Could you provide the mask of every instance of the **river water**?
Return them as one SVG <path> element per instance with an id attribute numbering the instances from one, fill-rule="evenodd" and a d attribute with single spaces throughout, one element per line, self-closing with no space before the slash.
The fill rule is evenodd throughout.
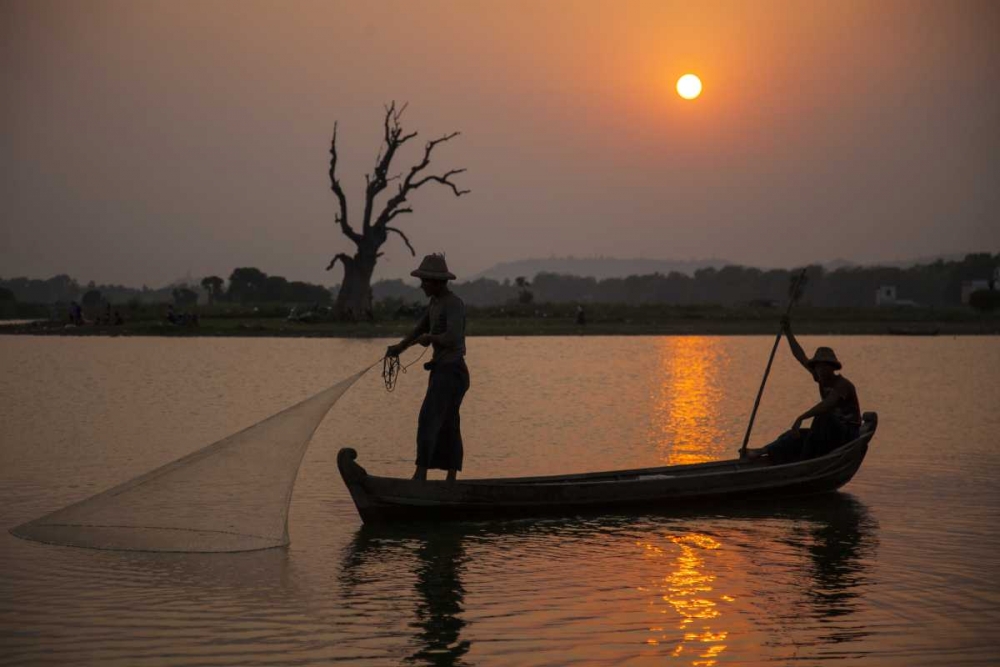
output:
<path id="1" fill-rule="evenodd" d="M 1000 485 L 1000 338 L 802 337 L 805 349 L 832 344 L 859 392 L 863 409 L 879 412 L 880 427 L 860 473 L 839 494 L 757 505 L 571 518 L 363 528 L 336 469 L 336 450 L 351 445 L 370 473 L 410 475 L 416 417 L 427 378 L 418 363 L 387 393 L 375 371 L 363 377 L 328 414 L 305 456 L 291 505 L 290 547 L 238 554 L 167 554 L 101 551 L 44 545 L 0 533 L 0 665 L 323 665 L 339 661 L 352 665 L 813 664 L 832 659 L 872 665 L 985 665 L 1000 662 Z M 0 343 L 0 524 L 4 530 L 88 496 L 249 426 L 378 360 L 388 341 L 316 339 L 1 338 Z M 472 386 L 463 408 L 466 477 L 509 476 L 626 468 L 731 458 L 739 447 L 772 341 L 769 337 L 469 338 Z M 815 385 L 782 344 L 758 414 L 752 444 L 762 445 L 817 400 Z"/>

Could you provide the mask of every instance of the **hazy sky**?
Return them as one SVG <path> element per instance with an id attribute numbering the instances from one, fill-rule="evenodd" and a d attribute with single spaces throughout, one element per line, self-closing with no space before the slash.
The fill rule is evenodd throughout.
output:
<path id="1" fill-rule="evenodd" d="M 504 260 L 561 255 L 691 259 L 719 257 L 754 266 L 782 266 L 840 258 L 868 262 L 975 250 L 1000 252 L 1000 3 L 951 1 L 609 2 L 332 2 L 0 0 L 0 277 L 45 277 L 64 272 L 84 281 L 158 286 L 183 276 L 223 275 L 238 265 L 325 285 L 340 281 L 341 269 L 323 271 L 332 255 L 350 247 L 334 225 L 335 200 L 327 177 L 330 130 L 340 121 L 340 172 L 357 222 L 365 171 L 371 170 L 381 137 L 383 105 L 392 99 L 409 102 L 403 125 L 421 133 L 396 162 L 400 172 L 421 156 L 422 141 L 458 129 L 463 135 L 438 148 L 432 167 L 469 169 L 456 180 L 473 193 L 458 199 L 442 188 L 422 188 L 411 197 L 416 214 L 398 219 L 419 253 L 443 250 L 460 279 Z M 375 277 L 403 276 L 415 265 L 400 238 L 392 236 Z M 704 80 L 703 97 L 690 103 L 676 96 L 674 81 L 689 70 Z"/>

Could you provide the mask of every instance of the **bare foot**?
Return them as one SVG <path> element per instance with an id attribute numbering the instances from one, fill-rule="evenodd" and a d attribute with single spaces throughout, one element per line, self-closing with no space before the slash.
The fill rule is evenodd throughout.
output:
<path id="1" fill-rule="evenodd" d="M 449 470 L 446 477 L 446 481 L 451 482 L 452 482 L 456 481 L 457 475 L 457 471 L 455 470 Z"/>

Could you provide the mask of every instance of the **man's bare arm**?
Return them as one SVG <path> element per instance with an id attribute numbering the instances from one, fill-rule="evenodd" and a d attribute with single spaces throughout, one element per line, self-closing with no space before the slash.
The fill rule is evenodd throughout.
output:
<path id="1" fill-rule="evenodd" d="M 788 341 L 792 353 L 796 360 L 804 367 L 812 373 L 812 369 L 808 366 L 808 357 L 801 346 L 795 338 L 791 330 L 789 317 L 782 317 L 782 327 Z"/>
<path id="2" fill-rule="evenodd" d="M 834 409 L 838 401 L 838 396 L 831 392 L 828 396 L 798 417 L 793 424 L 792 431 L 797 433 L 799 430 L 803 421 L 812 417 L 828 413 Z"/>
<path id="3" fill-rule="evenodd" d="M 387 348 L 387 356 L 397 356 L 416 342 L 424 335 L 428 335 L 430 327 L 429 316 L 429 307 L 424 313 L 413 330 L 398 343 Z"/>

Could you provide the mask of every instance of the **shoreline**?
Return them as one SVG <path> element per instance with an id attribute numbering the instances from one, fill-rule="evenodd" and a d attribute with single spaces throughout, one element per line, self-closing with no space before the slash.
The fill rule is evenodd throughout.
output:
<path id="1" fill-rule="evenodd" d="M 76 325 L 47 321 L 0 325 L 0 335 L 73 336 L 219 337 L 401 338 L 412 330 L 413 321 L 402 320 L 361 323 L 324 322 L 309 324 L 290 322 L 277 318 L 203 318 L 199 326 L 182 326 L 150 321 L 133 322 L 122 325 Z M 714 318 L 708 319 L 674 319 L 655 321 L 633 321 L 593 322 L 579 326 L 569 318 L 484 318 L 469 320 L 466 333 L 468 337 L 487 336 L 589 336 L 724 335 L 776 335 L 779 323 L 771 319 Z M 1000 317 L 980 320 L 840 320 L 811 319 L 794 321 L 795 333 L 803 335 L 893 335 L 903 337 L 964 336 L 1000 335 Z"/>

